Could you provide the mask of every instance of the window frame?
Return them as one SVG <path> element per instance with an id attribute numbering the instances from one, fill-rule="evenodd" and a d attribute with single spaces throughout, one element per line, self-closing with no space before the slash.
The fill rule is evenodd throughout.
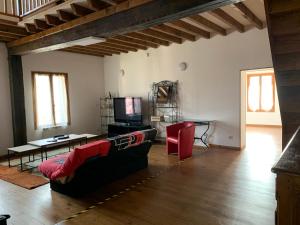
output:
<path id="1" fill-rule="evenodd" d="M 66 94 L 67 98 L 67 110 L 68 120 L 67 125 L 70 126 L 71 124 L 70 104 L 69 91 L 68 73 L 60 72 L 51 72 L 37 71 L 33 71 L 31 72 L 32 78 L 32 88 L 33 102 L 34 122 L 34 126 L 35 130 L 39 129 L 38 124 L 36 102 L 37 102 L 36 95 L 36 88 L 35 75 L 38 74 L 49 75 L 51 96 L 52 114 L 54 122 L 53 126 L 49 127 L 56 127 L 60 126 L 56 124 L 55 113 L 54 95 L 53 90 L 53 81 L 52 77 L 55 75 L 61 75 L 65 77 Z"/>
<path id="2" fill-rule="evenodd" d="M 253 74 L 255 73 L 247 74 L 247 112 L 253 113 L 258 112 L 275 112 L 275 91 L 276 85 L 275 76 L 273 72 L 270 72 L 266 73 L 261 73 Z M 262 109 L 261 107 L 261 103 L 262 99 L 261 100 L 262 84 L 262 77 L 264 76 L 272 76 L 272 80 L 273 96 L 273 105 L 272 109 L 267 111 Z M 260 88 L 259 95 L 259 109 L 255 111 L 252 111 L 249 106 L 248 95 L 249 95 L 249 91 L 250 81 L 251 77 L 259 77 L 259 90 Z"/>

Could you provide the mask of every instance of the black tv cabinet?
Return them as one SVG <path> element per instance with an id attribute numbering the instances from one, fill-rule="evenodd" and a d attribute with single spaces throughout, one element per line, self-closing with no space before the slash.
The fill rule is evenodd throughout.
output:
<path id="1" fill-rule="evenodd" d="M 135 125 L 117 124 L 108 124 L 108 137 L 113 137 L 124 134 L 136 131 L 148 129 L 151 129 L 151 126 L 149 125 Z"/>

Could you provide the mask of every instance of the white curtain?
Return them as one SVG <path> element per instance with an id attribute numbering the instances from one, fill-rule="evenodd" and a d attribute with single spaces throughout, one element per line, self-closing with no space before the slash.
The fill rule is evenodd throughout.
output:
<path id="1" fill-rule="evenodd" d="M 251 76 L 249 80 L 248 97 L 248 106 L 250 110 L 254 112 L 258 110 L 259 110 L 260 106 L 260 77 L 258 76 Z"/>
<path id="2" fill-rule="evenodd" d="M 274 98 L 273 82 L 273 78 L 270 74 L 270 76 L 262 76 L 261 79 L 262 79 L 261 82 L 262 87 L 261 94 L 261 106 L 262 110 L 267 111 L 268 111 L 272 110 L 274 106 L 273 102 Z"/>
<path id="3" fill-rule="evenodd" d="M 36 74 L 34 80 L 35 78 L 35 84 L 36 114 L 36 120 L 37 124 L 36 124 L 38 128 L 43 128 L 53 126 L 54 122 L 54 120 L 52 110 L 51 89 L 50 82 L 50 78 L 48 75 Z"/>

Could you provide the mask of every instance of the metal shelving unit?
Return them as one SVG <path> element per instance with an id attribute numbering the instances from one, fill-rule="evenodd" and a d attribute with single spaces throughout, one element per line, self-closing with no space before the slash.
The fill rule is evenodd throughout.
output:
<path id="1" fill-rule="evenodd" d="M 158 138 L 161 138 L 165 137 L 165 127 L 168 125 L 173 124 L 179 121 L 180 114 L 179 110 L 178 97 L 178 81 L 172 82 L 174 81 L 169 81 L 165 80 L 167 81 L 162 81 L 157 83 L 153 83 L 151 91 L 148 96 L 149 108 L 149 121 L 151 121 L 151 125 L 155 127 L 158 131 Z M 161 119 L 158 121 L 153 121 L 155 117 Z"/>
<path id="2" fill-rule="evenodd" d="M 100 116 L 101 130 L 101 134 L 107 134 L 108 132 L 108 124 L 114 123 L 114 117 L 113 102 L 113 98 L 107 97 L 103 97 L 105 98 L 100 98 Z"/>

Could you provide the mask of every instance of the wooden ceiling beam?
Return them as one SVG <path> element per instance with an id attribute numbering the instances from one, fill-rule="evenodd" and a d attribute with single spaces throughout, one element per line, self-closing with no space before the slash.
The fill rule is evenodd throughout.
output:
<path id="1" fill-rule="evenodd" d="M 0 36 L 0 42 L 9 42 L 17 39 L 14 38 L 4 37 L 3 37 Z"/>
<path id="2" fill-rule="evenodd" d="M 84 16 L 89 14 L 93 12 L 94 12 L 94 11 L 88 8 L 82 6 L 78 4 L 73 3 L 70 5 L 74 15 L 79 16 Z"/>
<path id="3" fill-rule="evenodd" d="M 113 6 L 117 5 L 117 2 L 113 0 L 99 0 Z"/>
<path id="4" fill-rule="evenodd" d="M 106 55 L 101 54 L 93 53 L 88 52 L 76 49 L 68 48 L 64 49 L 59 50 L 62 51 L 74 53 L 88 55 L 96 56 L 100 57 L 104 57 Z"/>
<path id="5" fill-rule="evenodd" d="M 191 16 L 187 19 L 189 19 L 196 23 L 200 25 L 202 25 L 224 36 L 228 35 L 227 34 L 226 29 L 225 29 L 222 27 L 212 22 L 204 17 L 200 15 L 196 15 L 198 14 Z"/>
<path id="6" fill-rule="evenodd" d="M 93 47 L 98 47 L 103 49 L 120 52 L 124 53 L 128 53 L 128 50 L 125 50 L 121 48 L 114 47 L 110 47 L 106 45 L 106 46 L 102 44 L 92 44 L 94 45 L 89 45 Z"/>
<path id="7" fill-rule="evenodd" d="M 96 10 L 101 10 L 111 5 L 111 4 L 108 3 L 104 1 L 98 0 L 87 0 L 87 2 L 90 8 L 95 10 L 98 11 Z"/>
<path id="8" fill-rule="evenodd" d="M 184 21 L 180 20 L 176 21 L 170 22 L 171 25 L 184 30 L 191 33 L 199 35 L 207 39 L 211 38 L 210 37 L 210 32 L 207 31 L 193 25 Z"/>
<path id="9" fill-rule="evenodd" d="M 238 2 L 240 3 L 235 3 L 234 6 L 240 10 L 248 20 L 252 23 L 259 29 L 263 29 L 264 25 L 263 27 L 263 23 L 247 6 L 242 2 Z"/>
<path id="10" fill-rule="evenodd" d="M 115 39 L 130 43 L 133 43 L 147 47 L 157 48 L 159 45 L 146 41 L 142 40 L 135 39 L 127 36 L 114 36 L 116 37 L 112 37 Z"/>
<path id="11" fill-rule="evenodd" d="M 89 49 L 105 53 L 112 54 L 120 54 L 120 51 L 106 49 L 102 47 L 90 45 L 88 46 L 84 46 L 88 49 Z"/>
<path id="12" fill-rule="evenodd" d="M 59 25 L 63 23 L 63 21 L 61 21 L 58 17 L 50 15 L 45 15 L 45 20 L 47 24 L 51 26 L 55 26 Z"/>
<path id="13" fill-rule="evenodd" d="M 196 36 L 195 36 L 191 34 L 178 29 L 172 27 L 164 24 L 162 24 L 152 27 L 152 29 L 153 29 L 170 34 L 175 36 L 179 38 L 181 38 L 192 41 L 196 41 Z"/>
<path id="14" fill-rule="evenodd" d="M 245 28 L 244 25 L 239 22 L 234 18 L 221 9 L 216 9 L 210 12 L 219 19 L 228 24 L 233 26 L 234 27 L 240 32 L 242 33 L 245 32 Z"/>
<path id="15" fill-rule="evenodd" d="M 166 41 L 159 39 L 149 36 L 139 33 L 133 32 L 131 33 L 127 33 L 126 36 L 133 38 L 137 40 L 142 40 L 150 42 L 156 44 L 165 46 L 169 46 L 171 44 L 167 41 Z"/>
<path id="16" fill-rule="evenodd" d="M 101 46 L 105 46 L 117 49 L 121 49 L 126 51 L 130 51 L 137 52 L 138 50 L 138 49 L 127 46 L 122 45 L 114 43 L 109 42 L 105 42 L 100 44 L 95 44 Z"/>
<path id="17" fill-rule="evenodd" d="M 15 40 L 16 39 L 20 38 L 21 37 L 17 34 L 13 34 L 0 31 L 0 37 L 3 38 L 7 38 Z"/>
<path id="18" fill-rule="evenodd" d="M 117 40 L 112 38 L 109 39 L 105 42 L 109 43 L 121 45 L 127 47 L 138 49 L 147 50 L 147 47 L 142 45 L 135 44 L 126 42 L 126 41 Z"/>
<path id="19" fill-rule="evenodd" d="M 81 46 L 72 46 L 71 48 L 76 50 L 88 52 L 86 53 L 102 54 L 100 55 L 112 56 L 112 55 L 111 53 L 107 53 L 99 51 L 100 50 L 89 49 L 88 47 L 84 46 L 85 47 Z"/>
<path id="20" fill-rule="evenodd" d="M 182 39 L 172 35 L 155 30 L 151 28 L 150 28 L 146 30 L 139 31 L 139 33 L 142 33 L 146 35 L 154 37 L 159 39 L 168 41 L 173 42 L 180 44 L 182 43 Z"/>
<path id="21" fill-rule="evenodd" d="M 8 24 L 4 24 L 0 23 L 0 31 L 13 34 L 19 34 L 24 36 L 28 35 L 28 33 L 25 28 L 13 25 Z"/>
<path id="22" fill-rule="evenodd" d="M 45 21 L 39 19 L 35 19 L 34 22 L 34 26 L 35 24 L 36 29 L 41 30 L 45 30 L 51 27 L 52 26 L 48 25 Z"/>
<path id="23" fill-rule="evenodd" d="M 63 10 L 57 10 L 58 18 L 62 21 L 67 22 L 77 18 L 78 17 L 73 14 Z"/>
<path id="24" fill-rule="evenodd" d="M 39 52 L 43 52 L 67 47 L 66 43 L 86 37 L 90 36 L 108 38 L 116 35 L 120 35 L 140 30 L 141 28 L 146 29 L 163 23 L 167 23 L 181 18 L 190 16 L 195 14 L 212 10 L 229 4 L 236 3 L 237 0 L 191 0 L 187 1 L 177 0 L 173 0 L 166 4 L 165 0 L 128 0 L 109 8 L 95 12 L 85 16 L 38 33 L 19 39 L 8 44 L 9 54 L 27 54 Z"/>
<path id="25" fill-rule="evenodd" d="M 26 28 L 27 32 L 32 34 L 42 31 L 38 29 L 37 29 L 35 25 L 33 24 L 27 23 L 23 24 L 25 25 L 25 30 Z"/>

